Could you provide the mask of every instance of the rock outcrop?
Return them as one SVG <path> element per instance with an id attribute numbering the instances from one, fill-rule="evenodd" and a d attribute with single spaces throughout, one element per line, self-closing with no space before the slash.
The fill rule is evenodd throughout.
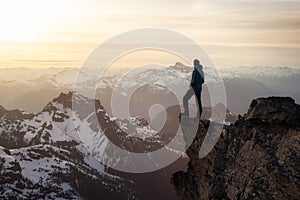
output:
<path id="1" fill-rule="evenodd" d="M 217 143 L 207 156 L 201 159 L 197 156 L 201 146 L 209 125 L 209 121 L 202 121 L 200 122 L 197 134 L 191 146 L 188 148 L 187 153 L 190 159 L 187 172 L 180 171 L 174 174 L 171 181 L 175 188 L 180 200 L 205 199 L 300 199 L 300 106 L 296 104 L 293 99 L 286 97 L 271 97 L 267 98 L 260 98 L 253 101 L 247 113 L 243 116 L 239 116 L 239 119 L 232 126 L 224 126 L 222 133 Z M 183 126 L 183 130 L 187 130 Z"/>

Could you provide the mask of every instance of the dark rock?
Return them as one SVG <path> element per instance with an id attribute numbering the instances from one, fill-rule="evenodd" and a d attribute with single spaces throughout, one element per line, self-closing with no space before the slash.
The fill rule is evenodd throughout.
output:
<path id="1" fill-rule="evenodd" d="M 253 100 L 250 106 L 250 108 L 245 116 L 246 120 L 249 120 L 258 119 L 264 122 L 271 123 L 276 123 L 285 124 L 290 126 L 294 126 L 299 124 L 300 120 L 300 110 L 299 105 L 296 105 L 294 100 L 292 98 L 288 97 L 270 97 L 268 98 L 260 98 Z"/>
<path id="2" fill-rule="evenodd" d="M 190 160 L 187 172 L 178 172 L 173 175 L 172 182 L 180 200 L 190 199 L 300 199 L 300 133 L 299 129 L 300 115 L 300 106 L 296 104 L 293 99 L 286 97 L 272 97 L 268 98 L 260 98 L 253 101 L 245 117 L 239 116 L 237 122 L 231 126 L 224 126 L 222 133 L 216 144 L 207 156 L 201 159 L 199 157 L 199 152 L 208 129 L 206 121 L 201 121 L 199 125 L 197 134 L 187 151 Z"/>

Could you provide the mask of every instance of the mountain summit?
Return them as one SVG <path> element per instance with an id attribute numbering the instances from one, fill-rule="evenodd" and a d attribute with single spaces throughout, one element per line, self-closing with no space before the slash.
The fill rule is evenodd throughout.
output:
<path id="1" fill-rule="evenodd" d="M 233 126 L 225 126 L 223 130 L 222 134 L 213 150 L 204 158 L 199 159 L 198 153 L 210 122 L 204 121 L 201 122 L 197 135 L 192 144 L 188 149 L 187 153 L 190 159 L 187 172 L 180 171 L 173 175 L 172 182 L 176 190 L 180 200 L 219 199 L 300 199 L 300 178 L 299 174 L 300 170 L 300 106 L 295 104 L 294 100 L 288 97 L 271 97 L 267 98 L 260 98 L 253 100 L 247 114 L 240 116 Z"/>

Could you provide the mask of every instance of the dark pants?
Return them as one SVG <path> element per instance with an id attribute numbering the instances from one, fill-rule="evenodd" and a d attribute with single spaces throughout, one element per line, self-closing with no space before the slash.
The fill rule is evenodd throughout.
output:
<path id="1" fill-rule="evenodd" d="M 199 91 L 194 91 L 193 88 L 190 88 L 186 93 L 183 98 L 183 102 L 184 112 L 185 115 L 189 115 L 189 111 L 188 102 L 193 95 L 195 94 L 197 107 L 198 107 L 197 112 L 197 117 L 199 117 L 200 118 L 202 113 L 202 109 L 201 96 L 201 90 Z"/>

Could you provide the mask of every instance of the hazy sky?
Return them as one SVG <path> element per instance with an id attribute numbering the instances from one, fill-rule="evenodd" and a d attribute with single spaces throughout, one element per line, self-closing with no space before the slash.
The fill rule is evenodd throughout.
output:
<path id="1" fill-rule="evenodd" d="M 106 0 L 1 0 L 0 13 L 0 68 L 15 67 L 76 67 L 80 65 L 93 49 L 107 39 L 117 34 L 134 29 L 150 27 L 171 29 L 192 38 L 206 49 L 208 54 L 218 66 L 223 67 L 246 65 L 250 66 L 254 65 L 287 66 L 300 67 L 300 0 L 294 0 L 180 0 L 128 0 L 124 1 Z M 135 64 L 134 58 L 130 60 L 127 65 Z"/>

